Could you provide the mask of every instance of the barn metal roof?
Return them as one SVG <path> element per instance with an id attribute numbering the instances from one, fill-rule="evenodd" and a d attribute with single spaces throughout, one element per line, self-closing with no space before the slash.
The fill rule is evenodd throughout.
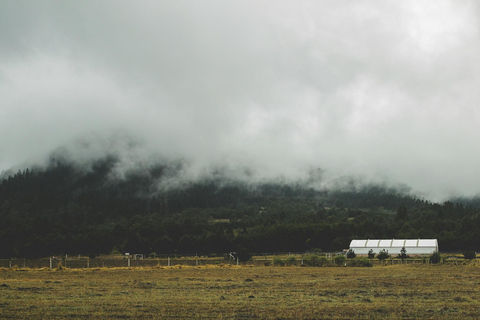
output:
<path id="1" fill-rule="evenodd" d="M 438 247 L 438 243 L 437 239 L 368 239 L 366 240 L 352 240 L 350 244 L 351 249 L 352 248 L 379 247 L 384 247 L 399 248 L 406 247 L 404 248 L 423 247 Z"/>

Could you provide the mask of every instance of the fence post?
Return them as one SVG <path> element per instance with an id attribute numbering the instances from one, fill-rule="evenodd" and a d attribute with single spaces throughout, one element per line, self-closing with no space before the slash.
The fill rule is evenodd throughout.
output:
<path id="1" fill-rule="evenodd" d="M 130 257 L 129 255 L 128 260 L 128 267 L 130 267 L 131 266 Z"/>
<path id="2" fill-rule="evenodd" d="M 170 257 L 167 257 L 167 263 L 169 267 L 171 266 Z"/>
<path id="3" fill-rule="evenodd" d="M 12 267 L 11 258 L 9 261 L 9 267 L 11 270 Z"/>
<path id="4" fill-rule="evenodd" d="M 52 257 L 50 257 L 50 269 L 53 269 L 53 264 Z"/>
<path id="5" fill-rule="evenodd" d="M 89 259 L 91 258 L 87 257 L 87 268 L 89 268 Z"/>

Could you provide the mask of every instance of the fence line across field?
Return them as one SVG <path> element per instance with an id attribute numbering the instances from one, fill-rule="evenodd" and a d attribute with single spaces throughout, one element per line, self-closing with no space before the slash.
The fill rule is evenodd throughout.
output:
<path id="1" fill-rule="evenodd" d="M 44 259 L 0 259 L 0 268 L 27 268 L 38 269 L 43 268 L 56 269 L 60 267 L 69 268 L 111 268 L 130 267 L 181 266 L 193 266 L 216 265 L 226 264 L 235 265 L 239 264 L 238 260 L 226 259 L 222 257 L 209 258 L 205 257 L 168 257 L 139 259 L 123 258 L 113 258 L 103 257 L 99 258 L 77 257 L 51 257 Z M 369 259 L 369 262 L 373 265 L 419 264 L 431 262 L 425 258 L 412 258 L 403 260 L 394 258 L 381 261 L 377 259 Z M 258 266 L 272 266 L 279 265 L 279 259 L 285 255 L 270 255 L 256 256 L 244 264 Z M 460 264 L 470 261 L 460 258 L 444 259 L 440 263 L 447 264 Z M 296 255 L 296 259 L 291 265 L 302 266 L 306 264 L 303 259 L 309 255 Z M 325 257 L 330 258 L 333 265 L 333 255 L 325 255 Z M 356 259 L 346 259 L 346 265 L 347 263 Z"/>

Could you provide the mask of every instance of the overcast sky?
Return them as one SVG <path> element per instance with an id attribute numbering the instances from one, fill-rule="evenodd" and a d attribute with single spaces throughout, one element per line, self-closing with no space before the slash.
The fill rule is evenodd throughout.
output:
<path id="1" fill-rule="evenodd" d="M 352 176 L 364 180 L 408 185 L 432 200 L 452 195 L 474 195 L 480 193 L 480 7 L 475 1 L 257 1 L 16 1 L 0 0 L 0 170 L 42 162 L 54 151 L 64 147 L 77 159 L 90 159 L 118 149 L 126 167 L 156 159 L 184 159 L 190 163 L 192 174 L 220 165 L 237 175 L 247 168 L 257 177 L 301 178 L 312 169 L 321 168 L 329 178 Z"/>

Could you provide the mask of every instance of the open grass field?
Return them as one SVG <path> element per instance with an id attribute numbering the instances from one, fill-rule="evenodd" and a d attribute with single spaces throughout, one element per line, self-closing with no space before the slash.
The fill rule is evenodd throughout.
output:
<path id="1" fill-rule="evenodd" d="M 471 265 L 410 265 L 376 266 L 372 268 L 338 267 L 262 267 L 226 265 L 222 266 L 174 267 L 71 269 L 54 270 L 44 269 L 0 269 L 0 319 L 46 319 L 50 318 L 135 319 L 153 318 L 160 319 L 389 319 L 401 318 L 422 319 L 480 319 L 480 267 Z"/>

